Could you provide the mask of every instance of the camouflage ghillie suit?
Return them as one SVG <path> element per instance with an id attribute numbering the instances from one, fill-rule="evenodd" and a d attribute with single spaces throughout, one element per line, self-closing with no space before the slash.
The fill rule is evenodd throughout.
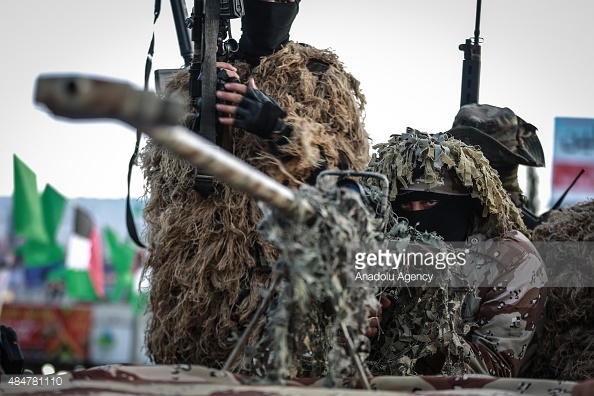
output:
<path id="1" fill-rule="evenodd" d="M 260 364 L 266 374 L 266 382 L 278 383 L 280 379 L 326 376 L 326 386 L 336 386 L 336 379 L 353 375 L 355 369 L 353 357 L 345 351 L 345 331 L 363 357 L 369 350 L 369 338 L 364 335 L 369 323 L 368 318 L 369 312 L 379 307 L 375 288 L 348 287 L 354 275 L 351 266 L 354 255 L 364 246 L 372 251 L 384 234 L 383 219 L 369 210 L 368 201 L 355 189 L 341 187 L 343 180 L 328 176 L 322 178 L 315 186 L 303 186 L 295 193 L 297 199 L 307 202 L 314 210 L 315 216 L 306 220 L 298 217 L 288 217 L 274 210 L 266 211 L 258 227 L 263 236 L 277 246 L 281 255 L 275 268 L 275 275 L 282 274 L 282 282 L 278 294 L 266 313 L 267 324 L 263 330 L 261 340 L 253 350 L 254 356 L 254 365 Z"/>
<path id="2" fill-rule="evenodd" d="M 532 239 L 537 246 L 543 246 L 543 257 L 548 265 L 547 274 L 554 287 L 550 288 L 546 311 L 545 331 L 541 339 L 534 366 L 526 375 L 535 378 L 550 378 L 564 380 L 582 381 L 588 379 L 594 379 L 594 316 L 591 311 L 594 304 L 594 241 L 594 200 L 589 200 L 552 212 L 548 220 L 535 228 Z"/>
<path id="3" fill-rule="evenodd" d="M 431 135 L 410 129 L 405 134 L 393 136 L 388 143 L 377 145 L 378 151 L 367 170 L 385 174 L 391 182 L 390 200 L 394 202 L 400 192 L 420 182 L 426 183 L 427 192 L 436 191 L 443 181 L 442 174 L 447 171 L 464 186 L 480 209 L 473 215 L 465 244 L 468 260 L 462 271 L 462 276 L 469 276 L 470 290 L 454 290 L 445 285 L 441 287 L 392 289 L 385 291 L 393 303 L 383 315 L 380 334 L 374 340 L 376 354 L 372 358 L 372 372 L 377 375 L 444 374 L 478 373 L 499 376 L 518 376 L 533 353 L 535 331 L 539 325 L 546 298 L 544 266 L 539 255 L 526 236 L 527 231 L 522 222 L 520 213 L 504 189 L 496 172 L 482 153 L 445 133 Z"/>
<path id="4" fill-rule="evenodd" d="M 541 144 L 536 134 L 537 128 L 516 115 L 512 110 L 485 104 L 469 104 L 461 107 L 455 118 L 452 129 L 448 131 L 453 137 L 473 146 L 478 146 L 493 167 L 498 172 L 503 187 L 509 194 L 515 205 L 522 210 L 524 216 L 523 220 L 529 229 L 533 229 L 538 223 L 537 217 L 527 209 L 528 202 L 519 185 L 517 173 L 519 165 L 523 165 L 531 167 L 545 167 L 545 159 Z"/>
<path id="5" fill-rule="evenodd" d="M 235 344 L 231 336 L 241 334 L 261 300 L 260 289 L 268 287 L 271 269 L 268 263 L 278 257 L 275 248 L 263 239 L 255 228 L 262 215 L 256 201 L 216 180 L 213 193 L 205 199 L 193 189 L 195 178 L 194 166 L 150 140 L 142 152 L 142 164 L 148 197 L 144 212 L 148 230 L 148 258 L 145 268 L 151 279 L 148 309 L 153 314 L 146 333 L 146 343 L 149 354 L 156 363 L 192 363 L 212 367 L 220 367 Z M 246 63 L 235 63 L 242 80 L 252 77 L 261 90 L 277 101 L 287 114 L 284 122 L 294 127 L 289 143 L 284 144 L 262 139 L 241 129 L 234 129 L 234 154 L 284 185 L 295 188 L 314 177 L 322 169 L 364 169 L 369 160 L 369 139 L 363 124 L 364 99 L 357 80 L 346 71 L 334 52 L 292 43 L 264 59 L 253 69 Z M 180 96 L 188 103 L 188 72 L 184 70 L 176 75 L 166 88 L 166 96 Z M 189 107 L 182 124 L 191 125 L 196 114 L 195 109 Z M 255 345 L 262 326 L 253 333 L 249 345 Z M 241 367 L 249 371 L 249 362 L 243 361 Z"/>

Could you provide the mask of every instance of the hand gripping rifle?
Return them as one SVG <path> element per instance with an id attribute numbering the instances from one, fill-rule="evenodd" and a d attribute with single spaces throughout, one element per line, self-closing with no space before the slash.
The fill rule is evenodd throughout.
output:
<path id="1" fill-rule="evenodd" d="M 207 140 L 224 148 L 229 152 L 233 152 L 232 127 L 226 127 L 217 123 L 215 106 L 216 102 L 215 92 L 226 80 L 227 75 L 224 71 L 217 73 L 216 61 L 227 61 L 230 52 L 235 52 L 238 48 L 237 42 L 231 38 L 231 34 L 229 20 L 243 16 L 244 8 L 242 0 L 195 0 L 192 15 L 186 21 L 187 27 L 192 29 L 192 40 L 194 44 L 194 52 L 189 72 L 189 92 L 192 105 L 198 110 L 191 129 L 195 132 L 199 132 Z M 197 168 L 195 188 L 204 198 L 212 192 L 212 176 L 203 170 Z M 225 41 L 228 32 L 230 39 Z"/>
<path id="2" fill-rule="evenodd" d="M 279 225 L 287 218 L 296 219 L 301 224 L 309 224 L 316 219 L 325 219 L 328 212 L 327 206 L 316 207 L 314 201 L 309 201 L 231 154 L 182 126 L 176 125 L 180 112 L 179 104 L 159 99 L 150 92 L 133 90 L 128 84 L 111 82 L 74 76 L 68 77 L 42 76 L 38 79 L 35 94 L 36 102 L 44 104 L 54 115 L 71 118 L 116 118 L 142 130 L 154 140 L 195 165 L 267 205 L 282 214 Z M 326 301 L 329 306 L 328 310 L 336 316 L 335 328 L 342 332 L 349 358 L 357 372 L 359 379 L 366 389 L 371 389 L 353 337 L 362 337 L 356 332 L 362 327 L 360 323 L 353 325 L 352 318 L 343 312 L 345 298 L 362 309 L 361 298 L 353 303 L 353 290 L 358 290 L 359 295 L 374 292 L 368 289 L 346 288 L 338 282 L 338 276 L 332 270 L 319 272 L 323 278 L 317 280 L 316 285 L 326 285 Z M 230 370 L 269 304 L 284 279 L 289 285 L 292 279 L 282 270 L 300 264 L 291 257 L 286 257 L 284 264 L 276 263 L 270 288 L 264 293 L 262 301 L 252 320 L 228 358 L 223 370 Z M 344 231 L 346 222 L 351 221 L 356 212 L 367 225 L 364 232 L 348 234 L 352 236 L 376 237 L 387 220 L 388 192 L 388 182 L 385 176 L 372 173 L 346 172 L 340 176 L 354 176 L 377 177 L 383 186 L 380 199 L 384 218 L 369 223 L 369 213 L 362 204 L 357 211 L 351 206 L 337 228 Z M 347 203 L 360 202 L 358 193 L 351 190 L 343 190 L 339 197 L 348 197 Z M 335 261 L 346 265 L 348 248 L 338 250 L 346 256 L 334 257 Z M 315 240 L 315 248 L 329 241 Z M 337 171 L 326 171 L 327 175 L 336 175 Z M 324 223 L 324 233 L 330 234 Z"/>
<path id="3" fill-rule="evenodd" d="M 481 0 L 477 0 L 477 4 L 475 24 L 474 37 L 467 39 L 464 44 L 460 44 L 459 49 L 464 52 L 464 57 L 462 75 L 461 98 L 460 106 L 473 103 L 478 103 L 479 97 L 480 75 L 481 62 L 480 31 L 479 27 L 480 25 Z"/>

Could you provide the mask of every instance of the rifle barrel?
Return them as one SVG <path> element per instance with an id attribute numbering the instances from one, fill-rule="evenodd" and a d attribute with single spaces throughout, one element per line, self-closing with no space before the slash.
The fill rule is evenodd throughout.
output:
<path id="1" fill-rule="evenodd" d="M 568 193 L 585 171 L 585 169 L 581 169 L 581 170 L 578 174 L 573 181 L 558 200 L 553 206 L 550 210 L 557 210 L 561 205 L 565 198 Z"/>
<path id="2" fill-rule="evenodd" d="M 158 142 L 192 163 L 201 169 L 249 195 L 264 202 L 270 206 L 282 211 L 288 216 L 303 216 L 309 219 L 313 214 L 313 209 L 304 201 L 297 201 L 293 191 L 219 147 L 181 126 L 172 127 L 153 127 L 145 129 L 145 133 Z"/>
<path id="3" fill-rule="evenodd" d="M 477 0 L 476 16 L 475 21 L 475 26 L 474 35 L 475 43 L 473 44 L 479 44 L 480 36 L 480 26 L 481 6 L 482 0 Z"/>

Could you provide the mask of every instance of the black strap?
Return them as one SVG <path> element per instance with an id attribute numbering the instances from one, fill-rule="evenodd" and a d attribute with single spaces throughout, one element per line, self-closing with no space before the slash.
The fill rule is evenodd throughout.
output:
<path id="1" fill-rule="evenodd" d="M 200 129 L 200 135 L 214 144 L 217 145 L 216 132 L 216 99 L 215 95 L 217 78 L 216 61 L 217 43 L 220 15 L 220 0 L 205 0 L 204 11 L 204 31 L 202 39 L 205 47 L 202 50 L 201 77 L 201 90 Z M 194 189 L 204 197 L 208 197 L 214 190 L 212 182 L 212 176 L 205 174 L 201 169 L 196 169 L 196 178 Z"/>
<path id="2" fill-rule="evenodd" d="M 215 94 L 216 88 L 216 75 L 217 73 L 216 66 L 217 41 L 220 15 L 220 0 L 205 0 L 205 10 L 204 33 L 203 40 L 204 44 L 202 70 L 202 104 L 200 126 L 200 133 L 203 137 L 216 144 L 216 112 L 215 108 L 216 100 Z"/>
<path id="3" fill-rule="evenodd" d="M 140 241 L 132 213 L 130 202 L 130 189 L 132 170 L 134 165 L 135 165 L 139 150 L 141 136 L 143 132 L 137 129 L 136 136 L 135 148 L 130 160 L 127 178 L 127 189 L 126 212 L 126 222 L 128 233 L 137 246 L 143 248 L 147 247 Z M 144 86 L 144 91 L 148 91 L 150 73 L 152 68 L 152 60 L 154 53 L 154 47 L 155 41 L 154 28 L 152 37 L 148 51 L 145 65 Z M 154 18 L 153 25 L 155 25 L 159 17 L 161 8 L 161 0 L 155 0 L 154 11 Z"/>

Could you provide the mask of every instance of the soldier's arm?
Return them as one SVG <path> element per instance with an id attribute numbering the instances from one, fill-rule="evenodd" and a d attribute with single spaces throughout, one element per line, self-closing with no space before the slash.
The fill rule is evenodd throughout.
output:
<path id="1" fill-rule="evenodd" d="M 464 356 L 464 368 L 467 373 L 490 375 L 500 377 L 517 377 L 534 352 L 537 330 L 542 320 L 542 315 L 546 300 L 547 291 L 545 286 L 546 278 L 542 261 L 529 242 L 526 250 L 522 246 L 526 241 L 511 241 L 507 243 L 494 243 L 487 253 L 492 259 L 480 269 L 481 285 L 473 295 L 468 295 L 462 309 L 462 316 L 466 321 L 475 323 L 471 331 L 460 340 L 464 351 L 457 356 Z M 434 355 L 419 360 L 415 368 L 419 374 L 432 375 L 441 374 L 446 359 L 444 350 L 439 349 Z M 431 335 L 430 340 L 440 347 L 442 341 Z"/>
<path id="2" fill-rule="evenodd" d="M 530 358 L 535 345 L 535 334 L 542 320 L 542 315 L 546 300 L 547 291 L 544 283 L 546 279 L 542 262 L 538 254 L 523 252 L 516 252 L 515 257 L 502 258 L 502 262 L 497 264 L 498 268 L 497 276 L 483 282 L 478 294 L 478 311 L 475 318 L 477 327 L 473 328 L 465 337 L 468 344 L 468 358 L 465 365 L 469 372 L 504 377 L 518 377 L 521 368 Z"/>

